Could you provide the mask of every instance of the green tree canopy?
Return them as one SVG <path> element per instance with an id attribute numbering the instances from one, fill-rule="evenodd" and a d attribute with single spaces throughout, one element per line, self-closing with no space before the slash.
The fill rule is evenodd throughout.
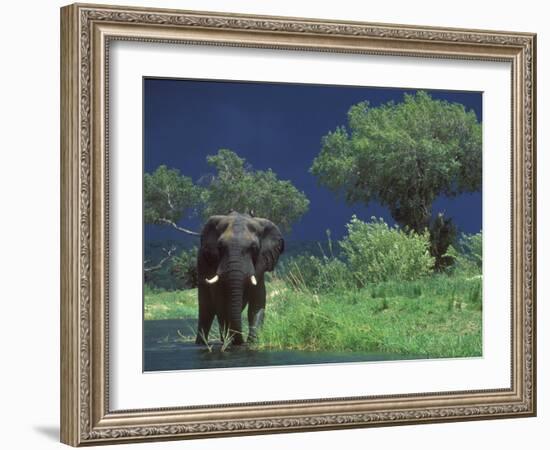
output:
<path id="1" fill-rule="evenodd" d="M 204 206 L 202 214 L 205 219 L 212 215 L 227 213 L 230 209 L 241 212 L 252 212 L 255 216 L 269 219 L 276 224 L 283 230 L 290 230 L 291 224 L 300 218 L 308 209 L 309 201 L 303 192 L 299 191 L 290 181 L 278 179 L 276 174 L 270 169 L 265 171 L 252 169 L 245 160 L 229 149 L 222 149 L 216 154 L 207 158 L 208 163 L 215 168 L 216 172 L 203 193 Z"/>
<path id="2" fill-rule="evenodd" d="M 420 91 L 415 95 L 405 95 L 402 103 L 389 103 L 376 107 L 370 107 L 368 102 L 363 102 L 351 107 L 348 113 L 348 128 L 342 126 L 324 136 L 320 153 L 314 160 L 310 171 L 318 177 L 319 183 L 338 193 L 342 193 L 349 203 L 360 202 L 366 204 L 374 200 L 388 207 L 395 221 L 417 232 L 421 232 L 429 227 L 433 202 L 438 195 L 455 196 L 462 193 L 478 191 L 481 187 L 482 175 L 481 127 L 473 111 L 466 111 L 463 105 L 434 99 L 426 92 Z"/>
<path id="3" fill-rule="evenodd" d="M 178 226 L 177 223 L 182 217 L 186 216 L 200 205 L 202 189 L 194 184 L 191 178 L 186 176 L 182 176 L 177 169 L 171 169 L 161 164 L 152 174 L 144 173 L 144 219 L 145 223 L 154 224 L 164 224 L 169 225 L 183 232 L 190 234 L 197 234 L 194 232 Z"/>
<path id="4" fill-rule="evenodd" d="M 255 170 L 234 152 L 226 149 L 220 149 L 218 153 L 207 157 L 207 162 L 214 168 L 215 173 L 208 177 L 203 177 L 201 186 L 194 184 L 191 178 L 180 174 L 178 170 L 160 166 L 151 174 L 144 174 L 144 219 L 147 224 L 166 224 L 188 234 L 198 234 L 177 224 L 182 220 L 189 217 L 196 212 L 205 220 L 210 216 L 216 214 L 225 214 L 232 210 L 243 212 L 252 212 L 255 216 L 266 218 L 274 222 L 283 230 L 290 230 L 291 224 L 300 218 L 308 209 L 309 201 L 303 192 L 299 191 L 290 181 L 280 180 L 272 170 Z"/>

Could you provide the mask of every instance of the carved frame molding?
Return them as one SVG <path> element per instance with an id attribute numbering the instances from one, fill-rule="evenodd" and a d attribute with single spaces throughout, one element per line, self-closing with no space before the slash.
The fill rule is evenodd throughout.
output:
<path id="1" fill-rule="evenodd" d="M 73 446 L 134 441 L 316 430 L 336 428 L 528 416 L 536 415 L 536 352 L 535 267 L 536 253 L 535 132 L 536 38 L 535 34 L 363 23 L 244 15 L 75 4 L 61 9 L 61 181 L 62 185 L 61 312 L 61 440 Z M 114 39 L 309 51 L 346 52 L 438 58 L 509 61 L 512 67 L 512 262 L 512 386 L 508 389 L 335 399 L 262 403 L 131 411 L 110 411 L 108 393 L 108 238 L 108 71 L 109 43 Z"/>

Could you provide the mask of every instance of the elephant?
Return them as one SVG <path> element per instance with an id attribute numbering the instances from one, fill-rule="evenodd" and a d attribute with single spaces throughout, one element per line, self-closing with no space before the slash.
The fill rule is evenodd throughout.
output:
<path id="1" fill-rule="evenodd" d="M 197 257 L 198 291 L 198 324 L 196 344 L 206 344 L 214 316 L 218 321 L 222 342 L 229 340 L 231 345 L 240 345 L 244 344 L 241 315 L 246 305 L 249 327 L 247 342 L 252 343 L 256 341 L 258 331 L 263 323 L 266 301 L 266 291 L 264 277 L 265 271 L 273 271 L 284 248 L 284 240 L 278 227 L 268 219 L 254 217 L 249 214 L 233 211 L 226 215 L 215 215 L 210 217 L 202 229 L 200 247 Z"/>

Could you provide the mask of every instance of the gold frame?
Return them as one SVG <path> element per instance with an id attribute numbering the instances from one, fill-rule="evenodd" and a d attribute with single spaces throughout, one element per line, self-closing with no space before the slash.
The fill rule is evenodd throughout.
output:
<path id="1" fill-rule="evenodd" d="M 535 263 L 536 259 L 535 158 L 536 34 L 524 33 L 395 25 L 217 13 L 75 4 L 61 8 L 61 441 L 74 446 L 152 440 L 207 437 L 465 420 L 529 416 L 536 415 Z M 512 347 L 511 364 L 512 382 L 509 389 L 312 400 L 146 410 L 110 411 L 108 395 L 108 301 L 106 295 L 108 283 L 107 256 L 108 117 L 107 104 L 109 42 L 116 39 L 212 45 L 462 59 L 508 61 L 512 68 Z"/>

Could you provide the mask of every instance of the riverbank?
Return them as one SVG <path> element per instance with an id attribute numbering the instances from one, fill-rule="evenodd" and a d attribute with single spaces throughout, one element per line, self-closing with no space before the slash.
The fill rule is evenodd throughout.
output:
<path id="1" fill-rule="evenodd" d="M 435 275 L 412 282 L 390 282 L 371 285 L 362 289 L 346 290 L 315 294 L 305 290 L 292 289 L 281 280 L 271 281 L 267 286 L 268 297 L 265 322 L 257 349 L 314 351 L 319 352 L 378 352 L 388 354 L 412 355 L 428 358 L 482 356 L 482 312 L 481 277 Z M 185 319 L 185 323 L 192 323 L 197 313 L 197 289 L 179 291 L 161 292 L 145 290 L 145 320 Z M 187 324 L 181 331 L 181 341 L 193 340 L 194 328 Z M 215 328 L 210 337 L 214 343 L 219 334 Z"/>

